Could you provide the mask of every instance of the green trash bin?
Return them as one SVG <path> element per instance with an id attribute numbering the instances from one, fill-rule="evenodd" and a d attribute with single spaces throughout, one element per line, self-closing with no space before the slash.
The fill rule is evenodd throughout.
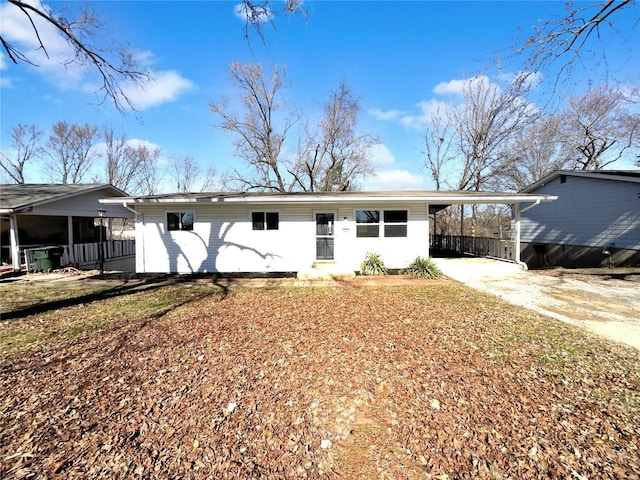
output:
<path id="1" fill-rule="evenodd" d="M 36 271 L 47 272 L 55 269 L 60 268 L 60 261 L 62 254 L 62 247 L 40 247 L 42 248 L 33 249 L 33 258 L 35 262 L 35 267 Z"/>

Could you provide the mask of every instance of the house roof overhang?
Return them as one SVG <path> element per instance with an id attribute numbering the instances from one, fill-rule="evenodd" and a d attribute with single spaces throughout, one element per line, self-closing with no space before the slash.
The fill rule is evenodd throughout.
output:
<path id="1" fill-rule="evenodd" d="M 35 207 L 77 196 L 89 193 L 103 190 L 117 196 L 125 197 L 126 193 L 110 184 L 12 184 L 12 185 L 0 185 L 0 214 L 17 214 L 30 212 Z"/>
<path id="2" fill-rule="evenodd" d="M 120 204 L 130 208 L 139 205 L 168 205 L 201 204 L 311 204 L 348 203 L 352 204 L 377 202 L 396 203 L 407 203 L 416 202 L 445 207 L 456 204 L 508 204 L 531 203 L 556 200 L 557 196 L 525 193 L 492 192 L 450 191 L 380 191 L 376 192 L 304 192 L 282 193 L 235 192 L 185 193 L 132 197 L 105 198 L 99 201 L 105 204 Z"/>

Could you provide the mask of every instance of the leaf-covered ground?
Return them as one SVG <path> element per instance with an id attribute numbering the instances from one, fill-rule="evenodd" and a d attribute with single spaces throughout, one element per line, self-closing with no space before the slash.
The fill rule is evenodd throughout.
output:
<path id="1" fill-rule="evenodd" d="M 498 478 L 640 478 L 640 356 L 633 350 L 603 342 L 577 329 L 514 307 L 459 285 L 445 281 L 405 286 L 363 286 L 245 289 L 221 290 L 211 286 L 167 285 L 119 296 L 93 297 L 48 311 L 16 313 L 0 322 L 0 478 L 371 478 L 415 479 Z M 16 293 L 4 287 L 1 295 Z"/>

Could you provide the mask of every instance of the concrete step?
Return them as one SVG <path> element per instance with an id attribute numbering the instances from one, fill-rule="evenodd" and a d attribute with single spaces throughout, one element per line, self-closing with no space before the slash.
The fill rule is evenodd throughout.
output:
<path id="1" fill-rule="evenodd" d="M 314 262 L 310 268 L 298 271 L 296 277 L 299 280 L 349 280 L 356 277 L 355 271 L 348 270 L 333 262 Z"/>

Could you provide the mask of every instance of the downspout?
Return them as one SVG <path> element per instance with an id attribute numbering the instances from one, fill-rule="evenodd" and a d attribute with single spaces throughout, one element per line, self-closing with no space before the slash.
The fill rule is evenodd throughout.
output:
<path id="1" fill-rule="evenodd" d="M 528 270 L 528 267 L 526 263 L 521 261 L 520 252 L 521 230 L 520 217 L 521 213 L 523 213 L 540 204 L 540 199 L 537 199 L 534 203 L 528 206 L 521 210 L 520 207 L 520 202 L 514 204 L 515 237 L 515 255 L 514 262 L 525 270 Z"/>

